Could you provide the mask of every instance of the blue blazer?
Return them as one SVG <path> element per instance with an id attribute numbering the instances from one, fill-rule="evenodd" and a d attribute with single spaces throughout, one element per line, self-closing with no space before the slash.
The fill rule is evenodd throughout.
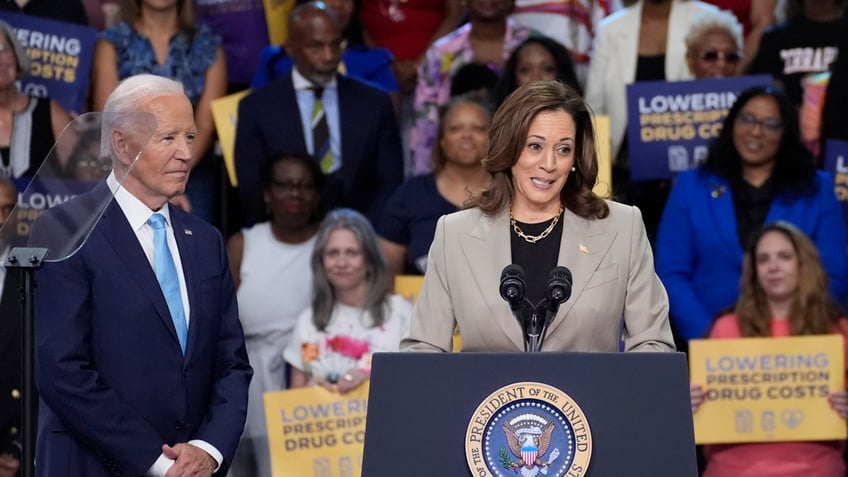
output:
<path id="1" fill-rule="evenodd" d="M 399 133 L 391 100 L 386 93 L 353 79 L 337 75 L 341 138 L 342 167 L 329 177 L 323 191 L 322 201 L 328 210 L 337 207 L 349 207 L 364 213 L 374 224 L 378 220 L 384 204 L 393 190 L 403 181 L 403 156 Z M 235 147 L 235 159 L 239 190 L 243 204 L 254 222 L 264 217 L 263 185 L 268 162 L 282 153 L 308 154 L 292 79 L 290 74 L 275 80 L 243 98 L 239 105 Z"/>
<path id="2" fill-rule="evenodd" d="M 141 476 L 161 454 L 161 445 L 200 439 L 209 442 L 224 455 L 223 474 L 233 456 L 244 426 L 251 369 L 246 355 L 233 284 L 228 268 L 223 239 L 216 229 L 199 219 L 172 206 L 170 212 L 187 285 L 190 308 L 187 350 L 183 357 L 166 302 L 146 256 L 120 207 L 113 200 L 79 252 L 62 262 L 46 263 L 38 276 L 36 316 L 36 379 L 41 399 L 36 457 L 36 475 L 42 477 L 95 477 L 116 475 Z M 33 235 L 44 236 L 62 227 L 68 217 L 80 216 L 88 193 L 45 212 L 33 228 Z M 99 184 L 94 194 L 102 194 L 105 184 Z"/>
<path id="3" fill-rule="evenodd" d="M 738 297 L 744 251 L 738 240 L 734 206 L 729 184 L 724 179 L 702 170 L 689 170 L 678 175 L 663 213 L 656 243 L 657 254 L 656 269 L 669 294 L 672 323 L 686 340 L 705 337 L 717 313 L 735 303 Z M 836 299 L 841 297 L 848 287 L 848 258 L 846 254 L 846 232 L 841 209 L 833 193 L 833 176 L 821 171 L 817 174 L 818 194 L 793 199 L 778 196 L 773 200 L 765 224 L 780 220 L 792 223 L 807 234 L 817 245 L 830 281 L 830 289 Z"/>

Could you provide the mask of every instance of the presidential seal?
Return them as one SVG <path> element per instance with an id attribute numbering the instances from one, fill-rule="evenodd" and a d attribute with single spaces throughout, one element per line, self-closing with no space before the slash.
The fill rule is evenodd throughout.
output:
<path id="1" fill-rule="evenodd" d="M 477 408 L 468 425 L 465 441 L 467 463 L 473 475 L 479 477 L 538 477 L 583 477 L 587 473 L 592 451 L 592 440 L 589 425 L 583 412 L 574 400 L 559 389 L 538 382 L 522 382 L 508 385 L 497 390 L 487 397 Z"/>

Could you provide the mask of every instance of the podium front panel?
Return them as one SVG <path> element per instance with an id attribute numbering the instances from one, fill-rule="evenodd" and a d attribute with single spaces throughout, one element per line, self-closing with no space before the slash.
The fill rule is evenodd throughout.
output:
<path id="1" fill-rule="evenodd" d="M 467 477 L 472 475 L 466 462 L 465 434 L 476 409 L 494 392 L 513 383 L 536 382 L 557 388 L 573 400 L 585 414 L 592 434 L 592 454 L 586 477 L 696 477 L 697 469 L 685 355 L 681 353 L 378 353 L 373 358 L 362 476 L 366 477 L 429 476 Z M 554 473 L 538 473 L 539 477 L 553 477 Z"/>

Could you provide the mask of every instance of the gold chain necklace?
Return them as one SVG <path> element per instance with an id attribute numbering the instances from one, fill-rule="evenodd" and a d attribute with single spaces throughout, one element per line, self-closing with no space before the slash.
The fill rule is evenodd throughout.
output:
<path id="1" fill-rule="evenodd" d="M 533 244 L 547 237 L 558 223 L 564 211 L 563 205 L 560 205 L 559 212 L 553 219 L 550 225 L 538 235 L 532 236 L 525 233 L 521 230 L 513 216 L 511 208 L 510 209 L 510 222 L 513 229 L 517 236 L 532 244 Z"/>

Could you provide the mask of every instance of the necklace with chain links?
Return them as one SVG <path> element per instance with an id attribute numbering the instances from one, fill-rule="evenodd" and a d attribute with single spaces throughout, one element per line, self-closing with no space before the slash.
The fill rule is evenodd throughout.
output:
<path id="1" fill-rule="evenodd" d="M 513 229 L 517 236 L 532 244 L 534 244 L 548 236 L 553 230 L 558 223 L 564 211 L 563 205 L 560 205 L 559 212 L 553 219 L 550 225 L 538 235 L 532 236 L 533 235 L 528 235 L 521 230 L 513 216 L 511 207 L 510 210 L 510 222 Z"/>

